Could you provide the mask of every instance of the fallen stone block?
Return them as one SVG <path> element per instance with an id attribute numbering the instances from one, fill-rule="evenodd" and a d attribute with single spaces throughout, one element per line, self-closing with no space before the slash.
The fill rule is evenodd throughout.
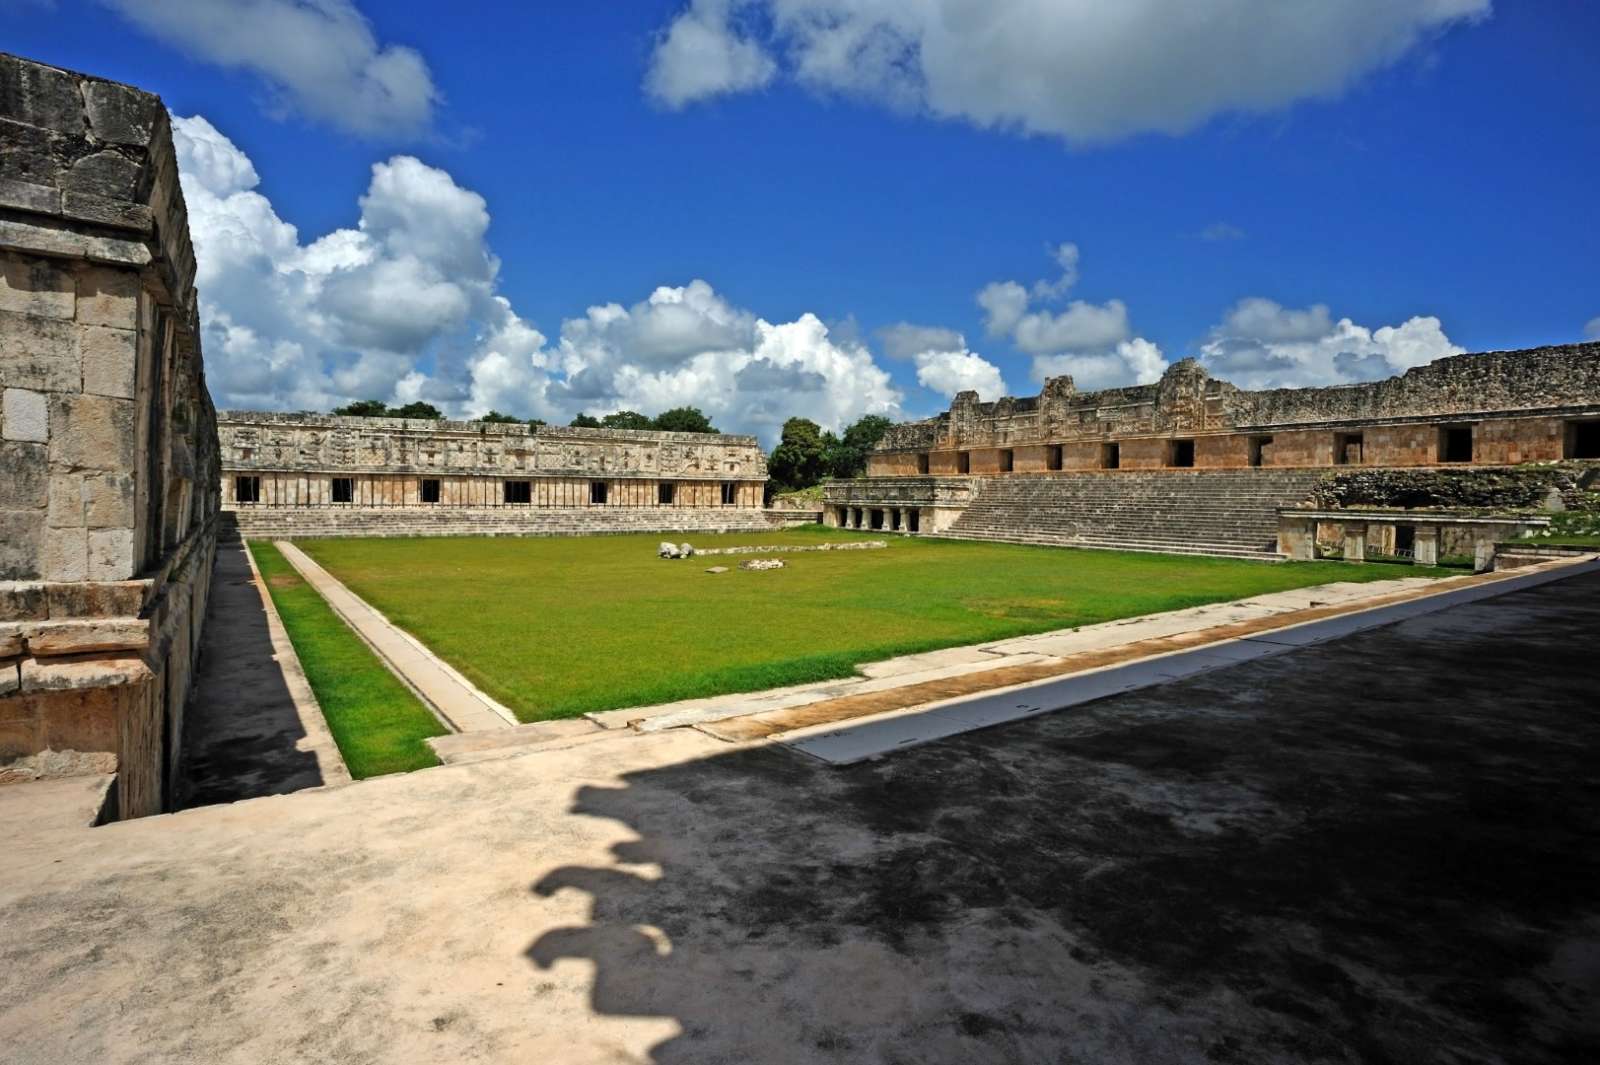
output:
<path id="1" fill-rule="evenodd" d="M 751 559 L 739 563 L 740 570 L 759 571 L 773 570 L 785 567 L 785 561 L 778 559 Z"/>
<path id="2" fill-rule="evenodd" d="M 728 572 L 729 567 L 723 566 L 713 566 L 708 568 L 704 571 L 709 574 L 718 574 Z"/>

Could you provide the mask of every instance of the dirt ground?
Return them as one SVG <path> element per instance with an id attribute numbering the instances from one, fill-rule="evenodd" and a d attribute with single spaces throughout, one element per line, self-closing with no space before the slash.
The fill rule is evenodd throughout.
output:
<path id="1" fill-rule="evenodd" d="M 73 832 L 20 829 L 0 874 L 0 1043 L 7 1061 L 32 1062 L 887 1062 L 1591 1062 L 1600 1059 L 1600 658 L 1600 577 L 1579 577 L 839 770 L 772 748 L 737 748 L 682 730 Z"/>

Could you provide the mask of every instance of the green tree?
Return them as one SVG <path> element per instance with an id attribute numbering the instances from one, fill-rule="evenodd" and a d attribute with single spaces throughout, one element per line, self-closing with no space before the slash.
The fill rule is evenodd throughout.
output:
<path id="1" fill-rule="evenodd" d="M 647 430 L 654 427 L 654 421 L 646 416 L 633 411 L 621 410 L 607 415 L 600 419 L 600 427 L 612 429 L 639 430 Z"/>
<path id="2" fill-rule="evenodd" d="M 441 420 L 443 415 L 437 408 L 425 402 L 415 401 L 400 407 L 391 409 L 387 414 L 392 417 L 401 418 L 431 420 Z"/>
<path id="3" fill-rule="evenodd" d="M 664 411 L 654 419 L 653 428 L 663 431 L 700 433 L 720 433 L 712 425 L 710 419 L 697 407 L 680 407 Z"/>
<path id="4" fill-rule="evenodd" d="M 537 428 L 547 426 L 548 422 L 543 419 L 536 418 L 528 419 L 527 423 L 530 428 Z"/>
<path id="5" fill-rule="evenodd" d="M 797 489 L 809 487 L 818 483 L 827 472 L 825 457 L 831 446 L 837 446 L 837 442 L 831 433 L 825 433 L 816 422 L 801 417 L 793 417 L 784 422 L 779 443 L 769 458 L 769 473 L 773 481 L 787 489 Z"/>
<path id="6" fill-rule="evenodd" d="M 383 401 L 375 399 L 368 399 L 353 402 L 344 406 L 335 408 L 331 413 L 338 416 L 375 417 L 389 416 L 389 409 Z"/>
<path id="7" fill-rule="evenodd" d="M 477 420 L 481 422 L 503 424 L 518 423 L 522 420 L 513 416 L 501 413 L 492 409 Z"/>
<path id="8" fill-rule="evenodd" d="M 580 413 L 570 421 L 570 427 L 598 428 L 601 427 L 599 420 L 585 413 Z"/>
<path id="9" fill-rule="evenodd" d="M 845 429 L 837 446 L 830 452 L 828 464 L 831 474 L 839 478 L 850 478 L 862 476 L 866 470 L 867 457 L 893 423 L 890 419 L 881 415 L 866 415 Z"/>

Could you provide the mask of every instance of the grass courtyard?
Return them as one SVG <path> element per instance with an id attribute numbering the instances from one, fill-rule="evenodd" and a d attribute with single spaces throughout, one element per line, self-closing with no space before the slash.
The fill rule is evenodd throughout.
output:
<path id="1" fill-rule="evenodd" d="M 1285 564 L 892 537 L 886 550 L 788 554 L 783 571 L 706 574 L 708 565 L 736 566 L 743 556 L 663 560 L 656 558 L 657 534 L 574 538 L 335 539 L 299 541 L 299 546 L 358 594 L 527 721 L 848 676 L 861 663 L 898 655 L 1094 623 L 1325 583 L 1440 574 L 1438 570 L 1317 563 Z M 753 534 L 681 537 L 701 548 L 753 544 L 810 544 L 872 536 L 814 527 Z"/>

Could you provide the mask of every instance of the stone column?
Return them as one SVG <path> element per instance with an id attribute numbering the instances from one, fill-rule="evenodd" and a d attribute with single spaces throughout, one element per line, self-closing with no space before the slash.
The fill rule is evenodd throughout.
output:
<path id="1" fill-rule="evenodd" d="M 1424 526 L 1420 525 L 1415 528 L 1414 551 L 1414 561 L 1416 565 L 1433 566 L 1438 564 L 1439 530 L 1437 526 Z"/>
<path id="2" fill-rule="evenodd" d="M 1364 562 L 1367 537 L 1367 523 L 1346 522 L 1344 526 L 1344 556 L 1346 562 Z"/>
<path id="3" fill-rule="evenodd" d="M 1312 519 L 1282 515 L 1279 522 L 1279 553 L 1294 561 L 1310 561 L 1315 559 L 1316 521 Z"/>

